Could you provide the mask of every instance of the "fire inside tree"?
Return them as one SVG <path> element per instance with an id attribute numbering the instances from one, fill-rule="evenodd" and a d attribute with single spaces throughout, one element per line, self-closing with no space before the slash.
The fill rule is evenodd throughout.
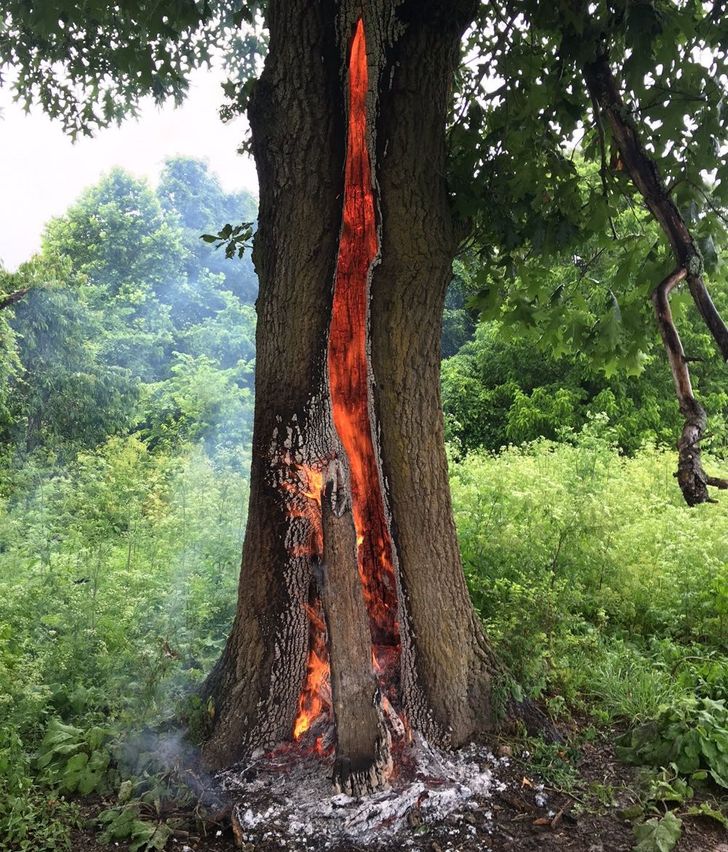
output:
<path id="1" fill-rule="evenodd" d="M 463 30 L 475 5 L 360 3 L 273 2 L 269 3 L 270 50 L 249 111 L 262 195 L 254 256 L 259 277 L 255 423 L 250 507 L 236 619 L 225 652 L 203 690 L 214 715 L 203 753 L 211 766 L 225 766 L 255 749 L 295 739 L 299 748 L 322 751 L 335 741 L 334 783 L 355 795 L 385 784 L 406 730 L 415 730 L 437 743 L 457 745 L 493 725 L 491 678 L 496 668 L 468 595 L 460 562 L 449 497 L 439 386 L 439 344 L 442 309 L 456 245 L 444 179 L 446 113 Z"/>
<path id="2" fill-rule="evenodd" d="M 210 766 L 228 766 L 251 751 L 312 734 L 323 712 L 335 726 L 337 782 L 345 789 L 365 790 L 382 782 L 391 761 L 390 736 L 406 724 L 435 742 L 457 745 L 493 725 L 492 676 L 497 669 L 464 585 L 450 503 L 439 391 L 439 343 L 445 294 L 457 245 L 444 175 L 449 168 L 463 232 L 474 229 L 477 242 L 506 268 L 542 251 L 563 251 L 599 237 L 598 259 L 606 250 L 604 220 L 618 243 L 613 217 L 627 185 L 609 172 L 608 141 L 675 255 L 672 273 L 652 292 L 655 312 L 668 353 L 685 422 L 680 448 L 680 483 L 688 504 L 707 502 L 709 486 L 728 487 L 726 480 L 706 476 L 699 461 L 706 416 L 692 394 L 687 363 L 667 299 L 683 279 L 723 356 L 728 358 L 728 331 L 706 291 L 702 256 L 695 235 L 722 212 L 728 178 L 720 162 L 714 187 L 700 176 L 716 168 L 714 149 L 728 138 L 728 113 L 721 108 L 728 60 L 722 3 L 703 3 L 687 16 L 679 3 L 641 4 L 636 15 L 624 3 L 552 5 L 529 1 L 508 5 L 466 0 L 275 0 L 236 3 L 126 4 L 100 4 L 91 18 L 78 3 L 46 4 L 39 14 L 23 0 L 7 0 L 0 63 L 18 66 L 16 90 L 27 105 L 38 102 L 73 134 L 118 121 L 145 94 L 182 96 L 190 67 L 208 62 L 210 39 L 224 52 L 243 17 L 252 22 L 263 8 L 269 35 L 264 71 L 255 84 L 248 112 L 261 194 L 254 258 L 259 277 L 255 415 L 249 511 L 236 616 L 223 655 L 202 689 L 211 718 L 204 753 Z M 513 300 L 503 282 L 490 289 L 500 313 L 540 302 L 529 324 L 546 308 L 567 315 L 558 289 L 512 274 Z M 586 162 L 598 163 L 601 188 L 584 185 L 567 150 L 578 129 L 593 126 L 592 141 L 579 149 Z M 448 162 L 444 133 L 454 88 L 462 98 Z M 553 345 L 563 345 L 562 326 L 547 311 L 542 326 Z M 599 323 L 567 322 L 588 332 L 573 337 L 575 347 L 589 343 Z M 505 82 L 487 97 L 480 84 L 489 73 Z M 697 210 L 693 234 L 675 199 Z M 466 51 L 481 55 L 469 70 L 460 60 L 466 30 Z M 639 239 L 624 268 L 642 267 Z M 612 289 L 610 318 L 622 313 Z M 660 121 L 643 119 L 655 107 Z"/>
<path id="3" fill-rule="evenodd" d="M 353 36 L 348 67 L 348 125 L 342 222 L 329 335 L 328 375 L 334 426 L 349 464 L 353 521 L 356 533 L 357 565 L 369 619 L 373 649 L 371 655 L 382 690 L 396 700 L 396 690 L 399 638 L 396 616 L 396 583 L 391 544 L 372 433 L 367 346 L 369 271 L 378 251 L 372 179 L 366 137 L 367 58 L 363 21 L 359 19 Z M 307 610 L 312 628 L 307 677 L 299 704 L 299 714 L 294 725 L 294 739 L 309 729 L 317 714 L 325 709 L 327 701 L 320 696 L 328 690 L 328 654 L 324 637 L 325 625 L 320 616 L 320 606 L 309 606 Z M 305 492 L 320 512 L 322 495 Z M 310 554 L 313 560 L 324 560 L 323 549 Z M 326 563 L 320 561 L 321 582 L 325 582 Z M 315 519 L 312 524 L 320 527 L 320 519 Z M 319 489 L 324 484 L 318 475 Z"/>

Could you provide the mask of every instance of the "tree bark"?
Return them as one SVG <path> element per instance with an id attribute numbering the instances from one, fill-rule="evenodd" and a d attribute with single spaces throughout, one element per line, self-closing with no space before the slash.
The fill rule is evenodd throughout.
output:
<path id="1" fill-rule="evenodd" d="M 490 680 L 496 666 L 468 596 L 459 556 L 449 492 L 439 392 L 439 343 L 442 312 L 455 246 L 444 177 L 446 113 L 462 33 L 477 4 L 378 0 L 269 0 L 270 50 L 251 102 L 250 119 L 260 183 L 260 212 L 254 254 L 259 280 L 255 411 L 250 501 L 236 617 L 225 651 L 202 691 L 215 712 L 203 753 L 211 767 L 229 765 L 252 750 L 290 740 L 301 694 L 310 683 L 314 603 L 326 619 L 337 749 L 336 782 L 357 794 L 384 783 L 389 749 L 378 694 L 392 716 L 391 704 L 408 725 L 437 742 L 457 745 L 494 724 Z M 366 127 L 353 130 L 349 54 L 360 17 L 366 37 Z M 362 131 L 367 150 L 362 166 L 352 170 L 352 133 Z M 343 372 L 360 378 L 342 381 L 335 367 L 356 348 L 364 359 Z M 356 239 L 374 240 L 364 262 L 341 248 Z M 334 306 L 354 279 L 363 281 L 362 296 Z M 363 191 L 375 198 L 375 234 L 368 231 L 369 210 L 357 194 Z M 340 325 L 341 311 L 351 313 L 352 330 L 364 328 L 362 337 Z M 372 574 L 361 568 L 368 561 L 380 567 Z M 350 180 L 361 181 L 353 199 Z"/>
<path id="2" fill-rule="evenodd" d="M 331 468 L 322 502 L 323 560 L 320 583 L 323 608 L 326 615 L 331 663 L 331 682 L 334 720 L 336 727 L 337 752 L 333 780 L 338 790 L 354 796 L 374 791 L 385 783 L 391 769 L 390 743 L 379 705 L 378 687 L 371 668 L 371 638 L 361 584 L 357 569 L 357 542 L 348 489 L 342 481 L 341 468 L 334 464 Z"/>
<path id="3" fill-rule="evenodd" d="M 494 724 L 490 682 L 496 666 L 471 603 L 462 570 L 450 499 L 440 389 L 440 347 L 443 307 L 456 245 L 444 176 L 446 157 L 445 125 L 452 75 L 458 64 L 462 23 L 475 10 L 472 4 L 460 4 L 458 9 L 432 3 L 406 7 L 410 22 L 396 49 L 397 73 L 383 98 L 378 129 L 378 179 L 382 220 L 381 263 L 373 272 L 371 317 L 372 365 L 376 383 L 374 397 L 380 427 L 383 474 L 387 482 L 403 604 L 402 635 L 403 649 L 402 676 L 407 715 L 412 725 L 434 740 L 458 745 Z"/>

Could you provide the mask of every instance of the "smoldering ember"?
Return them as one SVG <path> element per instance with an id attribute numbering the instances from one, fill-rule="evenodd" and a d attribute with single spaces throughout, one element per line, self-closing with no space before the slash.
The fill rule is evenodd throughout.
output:
<path id="1" fill-rule="evenodd" d="M 227 190 L 202 159 L 169 156 L 155 185 L 116 167 L 44 228 L 38 252 L 14 272 L 0 270 L 0 664 L 0 847 L 19 852 L 88 851 L 124 842 L 130 852 L 415 849 L 431 852 L 573 849 L 577 852 L 724 852 L 728 818 L 728 605 L 726 479 L 715 472 L 727 465 L 728 276 L 721 255 L 728 243 L 728 20 L 721 3 L 684 0 L 508 0 L 182 0 L 36 4 L 7 0 L 0 21 L 0 80 L 35 119 L 39 109 L 73 138 L 112 133 L 138 115 L 144 131 L 152 104 L 182 103 L 198 83 L 223 74 L 221 119 L 248 118 L 238 153 L 254 162 L 260 198 Z M 11 163 L 7 192 L 23 169 Z"/>
<path id="2" fill-rule="evenodd" d="M 448 63 L 431 83 L 429 117 L 436 142 L 429 151 L 405 150 L 383 156 L 378 181 L 374 180 L 378 128 L 414 95 L 403 71 L 387 90 L 382 84 L 389 62 L 385 48 L 395 33 L 377 28 L 375 21 L 395 27 L 384 6 L 368 27 L 357 5 L 339 10 L 339 62 L 331 64 L 329 86 L 341 78 L 347 126 L 333 138 L 301 140 L 301 123 L 309 126 L 304 112 L 295 118 L 296 99 L 305 89 L 305 111 L 311 110 L 312 92 L 323 83 L 315 63 L 298 63 L 302 84 L 283 102 L 266 98 L 266 85 L 291 64 L 285 53 L 270 52 L 250 114 L 261 184 L 261 208 L 255 248 L 260 284 L 252 493 L 258 496 L 248 520 L 236 622 L 223 655 L 202 691 L 212 711 L 202 754 L 213 769 L 291 738 L 298 743 L 323 716 L 332 728 L 334 787 L 356 798 L 386 788 L 402 752 L 393 748 L 393 734 L 402 741 L 416 733 L 434 744 L 458 747 L 495 724 L 490 682 L 498 668 L 467 594 L 444 478 L 446 462 L 437 391 L 437 334 L 425 335 L 422 322 L 438 323 L 440 308 L 425 303 L 420 322 L 414 294 L 402 293 L 402 329 L 389 329 L 396 308 L 387 306 L 379 320 L 375 311 L 399 288 L 412 288 L 412 275 L 388 268 L 415 235 L 408 214 L 391 220 L 411 233 L 388 234 L 384 212 L 386 164 L 421 170 L 432 156 L 442 160 L 445 113 Z M 320 160 L 321 145 L 337 147 L 340 134 L 344 138 L 342 188 L 306 226 L 327 227 L 306 243 L 322 247 L 308 264 L 293 244 L 267 243 L 297 211 L 295 195 L 276 188 L 287 166 L 267 157 L 296 137 L 304 171 Z M 461 25 L 448 24 L 446 40 L 424 23 L 397 37 L 400 51 L 450 52 L 461 38 Z M 285 350 L 263 332 L 269 311 L 273 322 L 300 311 L 313 318 L 305 352 L 294 352 L 298 342 L 286 338 Z M 308 9 L 295 18 L 324 47 L 327 36 L 317 11 Z M 448 280 L 448 259 L 441 255 L 426 272 L 440 279 L 434 301 L 441 303 Z M 447 203 L 441 187 L 428 180 L 427 210 L 442 212 Z M 390 347 L 415 343 L 421 354 L 394 356 Z M 333 297 L 322 301 L 320 281 L 333 273 Z M 410 446 L 403 464 L 391 464 L 406 438 Z M 294 291 L 303 304 L 282 309 Z M 392 529 L 398 527 L 398 548 L 393 546 Z M 261 406 L 267 386 L 273 397 Z"/>

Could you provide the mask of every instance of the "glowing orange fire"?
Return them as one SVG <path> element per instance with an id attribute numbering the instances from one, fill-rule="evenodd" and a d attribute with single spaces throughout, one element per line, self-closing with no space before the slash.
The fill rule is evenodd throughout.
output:
<path id="1" fill-rule="evenodd" d="M 300 696 L 293 734 L 295 740 L 299 740 L 310 728 L 314 721 L 331 707 L 330 672 L 326 628 L 320 602 L 317 600 L 306 606 L 309 623 L 309 654 L 305 684 Z M 307 465 L 298 465 L 288 459 L 285 477 L 281 483 L 282 489 L 288 493 L 288 517 L 307 519 L 308 539 L 293 545 L 291 556 L 318 559 L 323 557 L 323 540 L 321 522 L 321 506 L 323 483 L 323 471 Z M 316 751 L 321 750 L 317 741 Z"/>
<path id="2" fill-rule="evenodd" d="M 342 230 L 340 241 L 329 339 L 328 366 L 334 423 L 348 458 L 351 472 L 354 523 L 360 543 L 358 565 L 370 618 L 373 642 L 377 645 L 398 645 L 397 604 L 395 574 L 392 558 L 392 546 L 385 510 L 373 440 L 369 400 L 369 381 L 367 352 L 369 271 L 378 251 L 378 245 L 371 171 L 366 134 L 368 74 L 363 21 L 359 19 L 352 42 L 349 64 L 349 114 Z"/>
<path id="3" fill-rule="evenodd" d="M 358 545 L 358 568 L 369 616 L 373 647 L 373 670 L 388 691 L 396 681 L 399 664 L 399 628 L 397 620 L 397 594 L 391 542 L 372 433 L 367 350 L 369 282 L 369 271 L 378 251 L 378 243 L 371 169 L 367 144 L 367 109 L 368 72 L 363 21 L 359 18 L 352 41 L 348 68 L 349 106 L 342 225 L 337 263 L 327 362 L 334 424 L 348 459 L 351 476 L 352 510 Z M 330 701 L 323 697 L 330 688 L 329 666 L 324 623 L 318 608 L 310 610 L 311 640 L 307 674 L 294 727 L 294 739 L 302 736 Z M 314 502 L 320 514 L 322 481 L 308 474 L 306 489 L 301 491 L 308 499 L 308 507 L 300 509 L 307 516 Z M 320 519 L 312 519 L 311 556 L 319 554 L 321 529 Z"/>
<path id="4" fill-rule="evenodd" d="M 297 715 L 294 725 L 293 735 L 295 740 L 299 740 L 321 714 L 325 710 L 331 706 L 330 687 L 330 670 L 326 640 L 326 630 L 319 604 L 315 607 L 308 605 L 307 610 L 311 627 L 311 642 L 305 686 L 300 695 Z"/>

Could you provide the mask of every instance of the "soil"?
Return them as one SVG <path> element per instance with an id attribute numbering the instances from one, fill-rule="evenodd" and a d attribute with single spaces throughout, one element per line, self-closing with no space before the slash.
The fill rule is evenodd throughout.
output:
<path id="1" fill-rule="evenodd" d="M 621 810 L 635 803 L 636 774 L 634 769 L 618 762 L 608 741 L 582 743 L 574 763 L 580 779 L 573 794 L 558 790 L 537 776 L 525 753 L 501 763 L 497 776 L 500 782 L 487 798 L 451 814 L 438 823 L 420 824 L 416 808 L 408 817 L 408 827 L 394 839 L 382 834 L 377 847 L 382 852 L 402 852 L 409 849 L 425 852 L 521 852 L 559 850 L 574 852 L 630 852 L 635 844 L 632 824 L 620 816 Z M 192 813 L 188 814 L 187 830 L 172 838 L 165 848 L 177 852 L 277 852 L 300 849 L 324 849 L 312 837 L 300 844 L 274 839 L 263 822 L 246 832 L 236 845 L 229 815 L 205 830 Z M 705 818 L 683 817 L 683 833 L 675 852 L 728 852 L 728 833 L 716 823 Z M 89 828 L 74 833 L 72 843 L 73 852 L 108 852 L 110 848 L 128 852 L 124 843 L 110 846 L 99 843 L 93 827 L 95 814 L 108 805 L 98 800 L 82 801 L 82 813 Z M 374 846 L 346 843 L 325 847 L 332 852 L 369 852 Z M 517 748 L 495 744 L 494 749 L 517 754 Z"/>

